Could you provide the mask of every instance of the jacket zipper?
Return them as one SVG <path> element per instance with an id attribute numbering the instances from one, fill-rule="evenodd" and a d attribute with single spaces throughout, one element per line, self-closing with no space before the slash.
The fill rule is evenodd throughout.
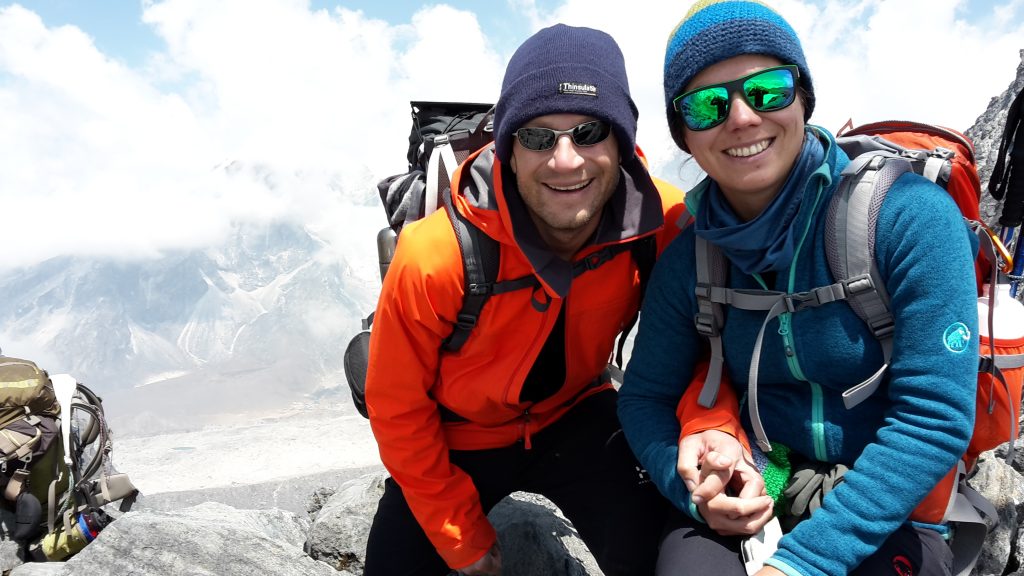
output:
<path id="1" fill-rule="evenodd" d="M 826 454 L 824 438 L 824 410 L 822 389 L 819 384 L 809 381 L 804 374 L 795 353 L 795 345 L 792 333 L 792 313 L 786 312 L 779 316 L 780 327 L 778 332 L 782 337 L 787 361 L 792 374 L 798 379 L 809 384 L 812 396 L 811 407 L 812 429 L 812 443 L 815 453 L 815 458 L 821 461 L 826 461 Z"/>
<path id="2" fill-rule="evenodd" d="M 797 379 L 805 381 L 807 380 L 802 371 L 795 353 L 795 345 L 792 334 L 792 313 L 788 312 L 783 312 L 778 318 L 780 325 L 778 332 L 782 337 L 786 358 L 791 372 Z"/>
<path id="3" fill-rule="evenodd" d="M 816 459 L 823 462 L 827 461 L 827 455 L 824 434 L 824 410 L 822 389 L 820 385 L 813 382 L 809 382 L 812 394 L 812 437 L 815 454 Z"/>
<path id="4" fill-rule="evenodd" d="M 808 383 L 812 394 L 811 403 L 811 439 L 816 458 L 821 461 L 826 461 L 826 450 L 824 434 L 824 408 L 822 390 L 819 384 L 809 381 L 804 374 L 797 358 L 792 330 L 792 313 L 784 312 L 777 317 L 780 325 L 778 332 L 782 336 L 784 349 L 788 366 L 792 375 L 797 379 Z M 787 292 L 793 293 L 795 284 L 795 275 L 797 264 L 804 243 L 814 218 L 808 220 L 794 253 L 793 260 L 790 265 L 787 287 Z M 811 214 L 816 213 L 826 181 L 830 184 L 831 176 L 820 167 L 817 171 L 823 178 L 818 180 L 818 188 Z M 754 274 L 755 279 L 765 290 L 769 289 L 759 274 Z M 825 151 L 826 158 L 830 150 Z"/>

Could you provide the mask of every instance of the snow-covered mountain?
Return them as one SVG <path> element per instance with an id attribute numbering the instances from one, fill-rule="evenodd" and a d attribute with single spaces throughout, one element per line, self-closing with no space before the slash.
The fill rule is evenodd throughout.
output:
<path id="1" fill-rule="evenodd" d="M 347 401 L 341 354 L 374 302 L 377 286 L 355 273 L 347 259 L 303 227 L 283 222 L 266 225 L 238 224 L 220 247 L 169 254 L 155 260 L 130 262 L 65 256 L 0 276 L 0 344 L 8 354 L 31 357 L 52 373 L 69 372 L 104 396 L 109 418 L 134 434 L 189 429 L 234 415 L 268 412 L 302 403 L 315 404 L 320 400 Z M 372 251 L 373 239 L 369 237 L 364 247 Z"/>

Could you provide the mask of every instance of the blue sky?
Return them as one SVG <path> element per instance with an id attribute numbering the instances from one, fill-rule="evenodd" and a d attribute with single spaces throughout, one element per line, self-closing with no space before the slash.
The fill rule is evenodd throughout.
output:
<path id="1" fill-rule="evenodd" d="M 494 101 L 506 61 L 518 44 L 536 30 L 558 21 L 604 29 L 618 40 L 626 58 L 632 92 L 640 111 L 638 140 L 658 174 L 685 187 L 693 183 L 667 169 L 680 159 L 664 125 L 660 67 L 665 37 L 686 10 L 686 3 L 607 0 L 460 0 L 437 4 L 408 1 L 268 0 L 0 0 L 0 202 L 12 213 L 45 214 L 49 233 L 41 234 L 33 218 L 9 220 L 0 230 L 0 245 L 11 247 L 2 266 L 29 264 L 59 254 L 99 254 L 141 258 L 218 241 L 232 221 L 286 217 L 303 222 L 340 246 L 364 237 L 372 257 L 372 234 L 363 232 L 383 220 L 373 183 L 404 168 L 409 100 Z M 768 0 L 801 35 L 819 100 L 812 121 L 835 131 L 850 117 L 857 123 L 889 118 L 906 118 L 966 129 L 1013 80 L 1024 44 L 1024 0 Z"/>

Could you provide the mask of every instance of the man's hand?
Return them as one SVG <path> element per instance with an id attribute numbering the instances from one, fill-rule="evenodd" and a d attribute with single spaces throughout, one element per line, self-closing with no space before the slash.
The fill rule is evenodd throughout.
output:
<path id="1" fill-rule="evenodd" d="M 466 576 L 501 576 L 501 555 L 499 546 L 496 542 L 485 555 L 471 565 L 462 568 L 457 571 L 459 575 Z"/>
<path id="2" fill-rule="evenodd" d="M 774 502 L 765 492 L 763 479 L 740 442 L 731 435 L 715 430 L 708 430 L 703 432 L 686 436 L 680 443 L 677 470 L 691 492 L 691 498 L 710 527 L 723 535 L 754 535 L 771 519 Z"/>

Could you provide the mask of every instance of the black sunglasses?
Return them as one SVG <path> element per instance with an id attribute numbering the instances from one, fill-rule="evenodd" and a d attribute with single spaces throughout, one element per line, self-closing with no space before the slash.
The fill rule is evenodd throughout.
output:
<path id="1" fill-rule="evenodd" d="M 795 99 L 797 81 L 799 77 L 799 71 L 796 65 L 785 65 L 765 69 L 731 81 L 718 84 L 703 86 L 680 95 L 673 100 L 673 106 L 689 129 L 695 131 L 708 130 L 724 122 L 728 117 L 732 95 L 738 92 L 742 94 L 748 105 L 758 112 L 769 112 L 783 109 L 792 104 Z"/>
<path id="2" fill-rule="evenodd" d="M 575 144 L 582 147 L 593 146 L 605 140 L 611 132 L 610 124 L 599 120 L 582 123 L 568 130 L 556 130 L 548 128 L 534 127 L 525 127 L 515 131 L 514 135 L 525 149 L 536 151 L 545 151 L 551 149 L 561 135 L 569 135 Z"/>

